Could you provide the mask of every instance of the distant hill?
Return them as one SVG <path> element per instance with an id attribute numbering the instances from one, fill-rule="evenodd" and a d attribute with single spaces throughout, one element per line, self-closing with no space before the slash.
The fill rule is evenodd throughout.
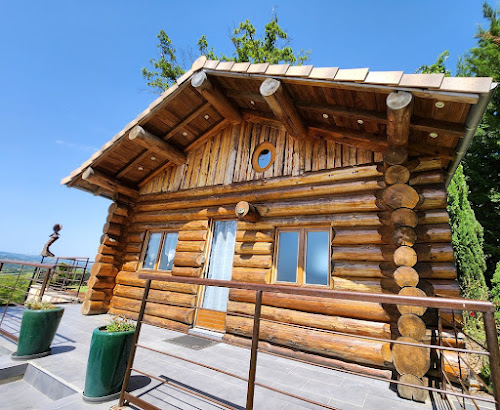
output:
<path id="1" fill-rule="evenodd" d="M 35 255 L 29 255 L 0 251 L 0 259 L 14 260 L 18 261 L 29 262 L 40 263 L 42 257 Z M 55 258 L 46 258 L 43 263 L 51 264 L 55 264 Z M 65 264 L 72 264 L 70 261 L 62 259 L 64 260 L 60 260 L 60 263 Z M 88 268 L 87 266 L 89 272 L 93 265 L 93 261 L 89 261 Z M 77 266 L 84 267 L 84 262 L 80 262 Z"/>
<path id="2" fill-rule="evenodd" d="M 37 255 L 29 255 L 14 253 L 2 251 L 0 251 L 0 259 L 18 260 L 22 261 L 39 263 L 41 260 L 41 256 Z"/>

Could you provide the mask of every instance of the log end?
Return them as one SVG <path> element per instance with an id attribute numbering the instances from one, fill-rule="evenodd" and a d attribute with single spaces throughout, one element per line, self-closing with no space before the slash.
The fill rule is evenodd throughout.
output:
<path id="1" fill-rule="evenodd" d="M 263 97 L 268 97 L 276 93 L 278 89 L 279 89 L 281 85 L 281 81 L 271 78 L 267 78 L 269 79 L 264 80 L 261 85 L 260 88 L 260 92 Z"/>
<path id="2" fill-rule="evenodd" d="M 129 140 L 134 140 L 138 137 L 143 136 L 145 133 L 145 131 L 141 126 L 137 125 L 132 128 L 132 129 L 129 133 Z"/>
<path id="3" fill-rule="evenodd" d="M 204 71 L 200 71 L 192 75 L 191 84 L 194 88 L 198 88 L 207 82 L 208 78 L 205 72 Z"/>
<path id="4" fill-rule="evenodd" d="M 394 91 L 387 96 L 386 103 L 388 108 L 394 110 L 400 110 L 410 105 L 412 98 L 412 94 L 408 92 L 404 91 Z"/>

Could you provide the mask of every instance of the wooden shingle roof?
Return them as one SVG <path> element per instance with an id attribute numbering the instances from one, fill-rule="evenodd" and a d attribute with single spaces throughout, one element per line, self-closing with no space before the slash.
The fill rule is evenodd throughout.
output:
<path id="1" fill-rule="evenodd" d="M 134 120 L 128 124 L 87 161 L 60 182 L 65 185 L 72 186 L 111 198 L 114 187 L 107 189 L 99 188 L 81 178 L 89 166 L 118 184 L 134 189 L 152 178 L 168 164 L 171 158 L 160 151 L 153 151 L 129 139 L 130 132 L 137 124 L 147 132 L 160 138 L 176 152 L 185 153 L 196 147 L 229 124 L 228 117 L 190 84 L 196 73 L 203 71 L 224 99 L 247 121 L 281 125 L 259 91 L 262 81 L 270 77 L 280 80 L 284 85 L 299 115 L 305 123 L 308 133 L 320 138 L 337 138 L 344 144 L 372 144 L 375 149 L 382 150 L 386 136 L 387 110 L 385 99 L 394 90 L 410 91 L 415 99 L 411 124 L 410 151 L 441 158 L 445 169 L 455 157 L 455 148 L 466 132 L 465 126 L 471 107 L 478 102 L 480 96 L 491 92 L 495 85 L 490 78 L 446 77 L 442 74 L 405 74 L 401 71 L 371 71 L 367 68 L 343 69 L 336 67 L 291 66 L 287 64 L 271 65 L 212 61 L 203 56 L 195 61 L 191 68 Z"/>

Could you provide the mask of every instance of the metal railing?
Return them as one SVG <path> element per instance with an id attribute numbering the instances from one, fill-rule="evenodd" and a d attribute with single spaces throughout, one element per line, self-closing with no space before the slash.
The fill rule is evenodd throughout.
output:
<path id="1" fill-rule="evenodd" d="M 23 311 L 27 302 L 38 300 L 54 303 L 74 303 L 80 301 L 81 291 L 87 280 L 89 262 L 88 258 L 54 258 L 54 263 L 37 263 L 15 260 L 0 259 L 0 307 L 1 311 L 0 322 L 0 334 L 17 343 Z M 46 259 L 42 258 L 42 262 Z"/>
<path id="2" fill-rule="evenodd" d="M 277 322 L 260 316 L 263 296 L 265 292 L 343 300 L 367 302 L 380 304 L 422 306 L 435 310 L 437 317 L 437 326 L 431 327 L 434 336 L 430 343 L 417 343 L 350 333 L 327 329 L 314 328 L 314 330 L 336 335 L 351 337 L 426 348 L 438 356 L 438 368 L 429 370 L 427 376 L 435 382 L 430 386 L 417 386 L 418 388 L 447 398 L 451 396 L 462 400 L 465 407 L 465 400 L 471 400 L 478 409 L 477 401 L 492 403 L 499 409 L 500 387 L 500 354 L 497 338 L 497 331 L 494 318 L 494 305 L 489 302 L 464 299 L 455 299 L 432 297 L 414 297 L 395 295 L 307 288 L 299 288 L 282 285 L 272 285 L 208 279 L 179 277 L 153 273 L 140 273 L 139 279 L 147 279 L 137 320 L 136 330 L 119 401 L 119 407 L 128 402 L 145 409 L 157 409 L 157 407 L 128 392 L 127 388 L 132 372 L 136 372 L 179 390 L 187 391 L 224 407 L 232 408 L 228 403 L 201 392 L 190 389 L 173 381 L 160 378 L 134 367 L 134 362 L 137 348 L 145 349 L 152 352 L 185 361 L 247 382 L 246 409 L 253 409 L 255 385 L 316 405 L 332 409 L 333 407 L 255 381 L 260 327 L 261 321 Z M 169 327 L 156 325 L 145 320 L 144 316 L 152 280 L 197 285 L 222 287 L 255 291 L 255 310 L 253 315 L 236 314 L 253 319 L 253 325 L 249 371 L 247 378 L 173 354 L 146 346 L 138 343 L 142 324 L 147 323 L 157 327 L 169 329 Z M 462 380 L 461 371 L 456 375 L 458 383 L 453 384 L 444 370 L 444 364 L 447 359 L 445 353 L 455 353 L 459 358 L 459 366 L 465 355 L 472 354 L 489 359 L 493 389 L 489 388 L 482 379 L 481 383 L 489 390 L 493 397 L 473 395 Z M 457 341 L 454 347 L 443 338 L 443 328 L 451 325 L 444 325 L 443 311 L 451 312 L 453 320 L 449 323 L 459 331 L 458 323 L 453 323 L 457 312 L 478 312 L 482 315 L 487 346 L 481 344 L 482 350 L 474 350 L 458 347 L 458 333 L 454 334 Z M 322 367 L 409 387 L 417 387 L 412 384 L 333 366 L 322 364 Z M 312 327 L 283 322 L 278 323 L 312 330 Z M 179 304 L 165 303 L 166 305 L 193 307 Z M 291 359 L 313 364 L 318 363 L 292 358 Z M 456 385 L 460 383 L 462 390 L 457 390 Z M 155 298 L 154 303 L 159 303 Z"/>
<path id="3" fill-rule="evenodd" d="M 55 291 L 63 294 L 67 298 L 73 298 L 77 301 L 80 301 L 80 294 L 82 287 L 84 287 L 90 275 L 88 270 L 90 262 L 88 257 L 56 257 L 54 258 L 42 257 L 42 263 L 47 260 L 54 260 L 55 269 L 54 270 L 54 274 L 49 282 L 48 286 Z"/>

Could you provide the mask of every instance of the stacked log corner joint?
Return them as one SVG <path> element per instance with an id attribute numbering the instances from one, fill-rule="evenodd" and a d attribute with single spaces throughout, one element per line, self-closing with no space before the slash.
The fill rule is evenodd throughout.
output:
<path id="1" fill-rule="evenodd" d="M 108 215 L 106 224 L 104 226 L 100 244 L 95 261 L 92 267 L 90 277 L 88 281 L 88 289 L 80 312 L 85 315 L 90 315 L 108 313 L 110 303 L 115 285 L 115 278 L 122 263 L 122 254 L 124 250 L 124 243 L 123 239 L 127 234 L 127 227 L 128 227 L 131 209 L 126 205 L 117 202 L 113 202 L 108 209 Z"/>
<path id="2" fill-rule="evenodd" d="M 393 261 L 396 266 L 393 276 L 396 283 L 400 288 L 398 295 L 425 297 L 426 293 L 417 287 L 420 278 L 418 272 L 414 268 L 417 262 L 417 253 L 413 247 L 417 239 L 416 227 L 418 223 L 418 218 L 414 210 L 423 199 L 415 189 L 409 185 L 410 171 L 407 166 L 408 162 L 408 155 L 407 146 L 410 120 L 412 109 L 412 94 L 405 92 L 393 92 L 387 97 L 388 117 L 388 148 L 384 155 L 385 170 L 384 177 L 386 187 L 382 194 L 383 206 L 391 212 L 391 223 L 393 230 L 393 241 L 397 247 L 394 252 Z M 396 370 L 399 381 L 413 386 L 398 384 L 398 392 L 402 397 L 413 400 L 425 402 L 428 396 L 428 391 L 417 387 L 428 384 L 424 377 L 431 367 L 430 349 L 424 347 L 402 344 L 393 344 L 391 350 L 393 364 Z M 420 306 L 398 305 L 397 309 L 401 315 L 397 323 L 397 329 L 400 335 L 396 341 L 414 343 L 423 343 L 427 333 L 426 325 L 422 318 L 427 309 Z"/>

